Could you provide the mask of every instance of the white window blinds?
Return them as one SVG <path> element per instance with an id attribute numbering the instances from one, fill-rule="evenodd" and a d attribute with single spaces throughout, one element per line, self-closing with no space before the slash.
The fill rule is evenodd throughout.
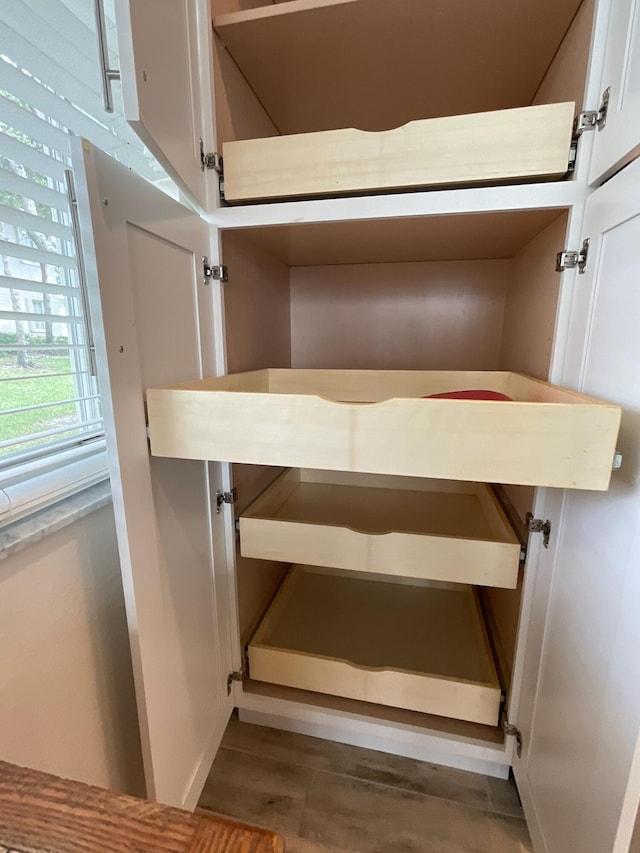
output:
<path id="1" fill-rule="evenodd" d="M 96 384 L 86 300 L 76 261 L 70 209 L 65 183 L 65 171 L 69 166 L 68 136 L 80 134 L 154 183 L 164 180 L 164 174 L 126 124 L 122 115 L 119 84 L 114 84 L 114 113 L 104 112 L 93 3 L 88 0 L 15 0 L 4 4 L 0 25 L 0 479 L 11 465 L 13 477 L 17 465 L 32 465 L 33 460 L 46 455 L 49 468 L 52 454 L 59 454 L 60 463 L 68 461 L 68 451 L 96 440 L 102 433 L 100 402 Z M 118 67 L 113 10 L 106 2 L 105 19 L 111 66 Z"/>

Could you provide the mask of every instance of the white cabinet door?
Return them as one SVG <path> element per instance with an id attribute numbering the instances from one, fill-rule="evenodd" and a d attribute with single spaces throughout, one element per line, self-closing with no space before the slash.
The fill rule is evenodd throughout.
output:
<path id="1" fill-rule="evenodd" d="M 640 292 L 640 163 L 637 159 L 599 189 L 587 201 L 583 232 L 591 241 L 586 275 L 576 277 L 571 310 L 570 339 L 562 383 L 623 406 L 620 446 L 624 459 L 622 470 L 614 472 L 609 492 L 566 492 L 563 512 L 555 521 L 551 536 L 558 536 L 543 654 L 536 680 L 535 703 L 521 708 L 518 721 L 524 733 L 523 758 L 514 760 L 514 768 L 537 851 L 555 853 L 627 853 L 640 794 Z"/>
<path id="2" fill-rule="evenodd" d="M 590 169 L 589 182 L 594 184 L 609 176 L 640 153 L 640 0 L 612 0 L 602 81 L 602 91 L 610 88 L 606 125 L 596 132 Z"/>
<path id="3" fill-rule="evenodd" d="M 116 0 L 116 21 L 125 117 L 142 140 L 190 200 L 203 210 L 207 210 L 207 173 L 201 169 L 200 139 L 205 151 L 211 151 L 214 143 L 214 128 L 212 119 L 210 45 L 211 21 L 209 4 L 203 0 Z"/>
<path id="4" fill-rule="evenodd" d="M 212 560 L 212 537 L 217 554 L 224 550 L 223 516 L 212 511 L 220 466 L 212 466 L 213 484 L 205 462 L 150 458 L 146 433 L 144 391 L 148 386 L 182 381 L 215 373 L 213 287 L 204 284 L 202 258 L 208 251 L 208 227 L 196 215 L 85 142 L 74 139 L 73 162 L 108 447 L 148 796 L 170 805 L 194 807 L 232 709 L 232 699 L 227 693 L 226 678 L 231 669 L 225 559 Z"/>

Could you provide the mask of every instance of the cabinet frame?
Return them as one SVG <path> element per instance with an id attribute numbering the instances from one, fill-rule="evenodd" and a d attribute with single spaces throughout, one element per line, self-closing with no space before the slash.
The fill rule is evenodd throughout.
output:
<path id="1" fill-rule="evenodd" d="M 580 154 L 574 180 L 558 186 L 504 187 L 407 194 L 372 199 L 341 199 L 326 201 L 279 203 L 260 208 L 256 205 L 242 209 L 209 208 L 208 220 L 211 224 L 212 246 L 218 249 L 220 229 L 295 222 L 342 221 L 352 218 L 379 218 L 395 210 L 398 216 L 436 215 L 444 210 L 455 213 L 461 210 L 510 209 L 539 204 L 570 208 L 566 243 L 568 248 L 579 247 L 586 189 L 586 174 L 593 137 L 587 133 L 580 141 Z M 453 732 L 446 733 L 382 720 L 371 713 L 354 713 L 274 696 L 261 696 L 236 682 L 233 686 L 234 698 L 245 719 L 332 737 L 341 740 L 500 775 L 506 775 L 509 766 L 519 761 L 513 754 L 513 737 L 498 745 Z M 525 679 L 523 659 L 539 659 L 544 639 L 544 619 L 551 591 L 548 585 L 549 569 L 555 559 L 557 540 L 554 534 L 548 551 L 543 551 L 539 539 L 532 539 L 528 552 L 513 676 L 507 704 L 508 719 L 517 724 L 519 707 L 533 700 L 530 679 Z M 574 271 L 563 272 L 551 360 L 550 381 L 562 384 L 573 293 L 580 283 Z M 600 71 L 604 49 L 609 0 L 598 0 L 584 108 L 597 108 L 600 96 Z M 543 488 L 537 490 L 532 512 L 539 517 L 562 518 L 562 495 Z M 233 513 L 231 506 L 225 506 L 227 571 L 235 584 Z M 234 669 L 241 666 L 237 604 L 232 597 L 230 614 Z M 230 489 L 232 484 L 231 466 L 224 464 L 224 488 Z M 224 343 L 217 341 L 220 371 L 225 371 Z M 220 297 L 220 318 L 223 311 L 223 301 Z"/>

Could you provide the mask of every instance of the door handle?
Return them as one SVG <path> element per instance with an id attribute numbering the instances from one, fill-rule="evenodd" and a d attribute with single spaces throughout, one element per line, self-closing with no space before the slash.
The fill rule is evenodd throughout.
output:
<path id="1" fill-rule="evenodd" d="M 109 113 L 113 113 L 114 109 L 113 102 L 113 96 L 111 86 L 112 80 L 120 80 L 120 71 L 109 67 L 109 60 L 103 0 L 94 0 L 94 6 L 98 44 L 98 48 L 103 94 L 104 110 Z"/>
<path id="2" fill-rule="evenodd" d="M 73 173 L 70 169 L 64 169 L 66 191 L 69 207 L 73 239 L 77 265 L 79 293 L 83 311 L 83 323 L 88 359 L 88 372 L 92 377 L 97 377 L 97 366 L 92 324 L 91 320 L 86 271 L 84 263 L 84 257 L 82 249 L 79 218 Z"/>

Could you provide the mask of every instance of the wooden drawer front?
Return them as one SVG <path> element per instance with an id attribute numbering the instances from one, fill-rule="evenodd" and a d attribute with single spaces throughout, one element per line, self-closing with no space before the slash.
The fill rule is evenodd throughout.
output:
<path id="1" fill-rule="evenodd" d="M 268 199 L 325 196 L 447 185 L 498 183 L 537 178 L 559 178 L 567 172 L 575 104 L 562 103 L 414 121 L 396 129 L 379 132 L 360 131 L 353 128 L 224 143 L 223 147 L 225 198 L 228 202 L 243 202 Z"/>
<path id="2" fill-rule="evenodd" d="M 484 484 L 293 469 L 281 475 L 240 517 L 241 554 L 248 557 L 415 578 L 515 588 L 518 576 L 520 545 L 492 491 Z"/>
<path id="3" fill-rule="evenodd" d="M 471 586 L 428 583 L 418 584 L 371 577 L 358 577 L 306 566 L 293 567 L 248 648 L 251 679 L 490 725 L 498 724 L 501 691 L 476 595 Z"/>
<path id="4" fill-rule="evenodd" d="M 619 407 L 518 374 L 501 372 L 322 370 L 275 369 L 213 378 L 147 391 L 151 449 L 153 455 L 294 467 L 485 482 L 602 490 L 608 489 L 621 415 Z M 419 399 L 426 394 L 477 388 L 507 393 L 515 402 L 436 399 Z"/>

